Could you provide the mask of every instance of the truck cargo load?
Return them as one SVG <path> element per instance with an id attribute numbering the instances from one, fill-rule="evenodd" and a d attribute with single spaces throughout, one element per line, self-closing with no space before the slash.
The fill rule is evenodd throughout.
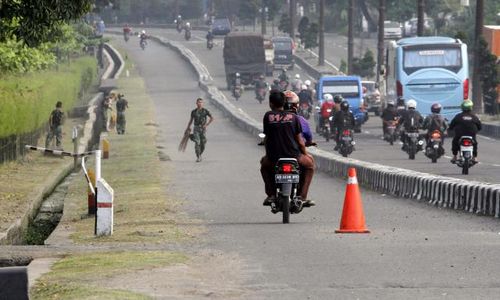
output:
<path id="1" fill-rule="evenodd" d="M 262 35 L 254 33 L 248 33 L 234 32 L 227 35 L 224 40 L 224 44 L 223 55 L 225 67 L 227 86 L 230 89 L 236 73 L 239 73 L 241 78 L 242 84 L 247 85 L 252 84 L 258 77 L 266 72 L 266 60 L 264 46 L 264 40 Z"/>
<path id="2" fill-rule="evenodd" d="M 483 27 L 483 35 L 486 41 L 491 52 L 492 53 L 497 56 L 500 56 L 500 25 L 487 25 Z"/>

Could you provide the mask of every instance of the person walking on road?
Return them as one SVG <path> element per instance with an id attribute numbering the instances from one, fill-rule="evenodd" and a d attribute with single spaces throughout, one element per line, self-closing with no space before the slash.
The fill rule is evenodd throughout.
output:
<path id="1" fill-rule="evenodd" d="M 124 134 L 125 132 L 126 125 L 125 110 L 128 109 L 128 101 L 125 99 L 123 94 L 119 94 L 118 97 L 118 101 L 116 102 L 117 118 L 117 123 L 116 127 L 118 135 L 119 134 Z"/>
<path id="2" fill-rule="evenodd" d="M 191 132 L 191 126 L 194 122 L 194 127 L 193 132 L 190 136 L 190 139 L 195 142 L 195 151 L 197 158 L 196 162 L 202 162 L 202 155 L 204 151 L 207 140 L 206 135 L 206 130 L 208 126 L 212 123 L 214 119 L 211 114 L 207 109 L 203 107 L 204 102 L 202 98 L 197 98 L 196 103 L 197 109 L 192 110 L 190 120 L 186 129 L 186 131 Z"/>
<path id="3" fill-rule="evenodd" d="M 45 148 L 49 148 L 49 147 L 52 142 L 54 137 L 56 138 L 56 148 L 62 150 L 61 144 L 62 142 L 62 127 L 64 120 L 64 113 L 62 110 L 62 102 L 58 101 L 56 104 L 56 108 L 51 112 L 49 119 L 49 130 L 47 135 L 45 144 Z"/>

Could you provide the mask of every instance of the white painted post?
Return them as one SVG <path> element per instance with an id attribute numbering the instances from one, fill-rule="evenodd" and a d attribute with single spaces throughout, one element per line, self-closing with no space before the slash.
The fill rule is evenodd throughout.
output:
<path id="1" fill-rule="evenodd" d="M 108 235 L 112 235 L 113 231 L 113 202 L 114 192 L 113 190 L 104 179 L 100 178 L 97 182 L 97 192 L 96 223 L 96 229 L 95 233 L 97 236 Z"/>
<path id="2" fill-rule="evenodd" d="M 95 150 L 95 178 L 97 183 L 101 178 L 101 150 Z"/>

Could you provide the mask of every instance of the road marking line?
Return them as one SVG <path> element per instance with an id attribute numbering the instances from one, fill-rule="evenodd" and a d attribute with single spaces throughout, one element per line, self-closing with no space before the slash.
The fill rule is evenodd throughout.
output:
<path id="1" fill-rule="evenodd" d="M 498 141 L 496 139 L 489 137 L 481 135 L 479 135 L 477 136 L 487 140 L 492 141 Z"/>

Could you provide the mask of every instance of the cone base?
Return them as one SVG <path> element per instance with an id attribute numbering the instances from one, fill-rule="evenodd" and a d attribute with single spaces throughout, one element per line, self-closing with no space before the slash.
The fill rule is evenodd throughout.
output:
<path id="1" fill-rule="evenodd" d="M 346 229 L 339 229 L 334 231 L 336 232 L 334 233 L 370 233 L 370 230 L 366 229 L 357 229 L 359 230 L 353 229 L 352 230 Z"/>

